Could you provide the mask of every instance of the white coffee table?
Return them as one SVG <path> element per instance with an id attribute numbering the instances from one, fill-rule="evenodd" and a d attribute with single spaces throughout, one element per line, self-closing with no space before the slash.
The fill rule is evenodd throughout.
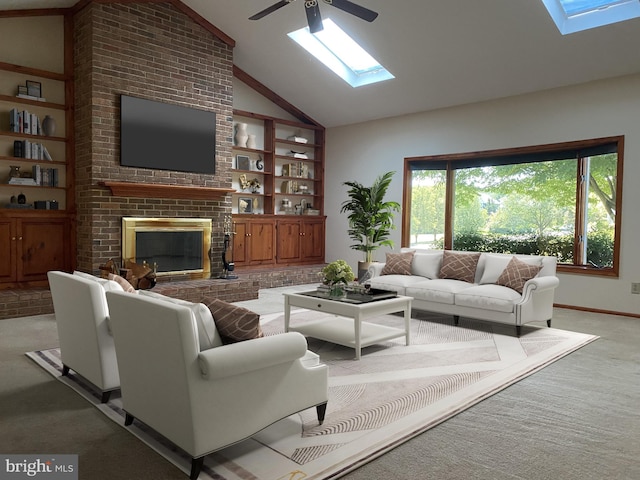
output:
<path id="1" fill-rule="evenodd" d="M 354 348 L 356 361 L 361 359 L 361 348 L 388 340 L 404 336 L 406 345 L 410 345 L 410 325 L 412 297 L 398 296 L 393 298 L 362 303 L 349 303 L 341 301 L 315 297 L 294 293 L 285 293 L 284 315 L 285 321 L 285 331 L 298 331 L 304 335 L 349 347 Z M 290 317 L 291 307 L 299 307 L 315 311 L 324 312 L 335 316 L 302 322 L 290 327 Z M 375 324 L 363 320 L 385 314 L 395 313 L 404 312 L 404 329 Z"/>

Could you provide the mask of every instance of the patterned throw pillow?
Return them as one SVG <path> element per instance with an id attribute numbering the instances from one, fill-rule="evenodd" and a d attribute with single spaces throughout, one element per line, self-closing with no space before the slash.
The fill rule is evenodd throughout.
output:
<path id="1" fill-rule="evenodd" d="M 439 275 L 439 278 L 446 279 L 451 279 L 463 281 L 470 283 L 474 283 L 476 269 L 478 261 L 480 257 L 480 253 L 464 253 L 445 250 L 443 253 L 443 257 L 442 264 Z"/>
<path id="2" fill-rule="evenodd" d="M 395 254 L 391 253 L 386 253 L 386 262 L 380 275 L 411 275 L 411 265 L 415 252 L 413 251 Z"/>
<path id="3" fill-rule="evenodd" d="M 259 323 L 260 315 L 245 308 L 228 303 L 218 299 L 208 299 L 204 298 L 203 302 L 210 310 L 219 333 L 222 338 L 223 343 L 227 344 L 262 337 L 264 336 Z"/>
<path id="4" fill-rule="evenodd" d="M 524 285 L 527 281 L 536 276 L 542 268 L 541 266 L 527 264 L 514 256 L 510 261 L 498 279 L 496 284 L 508 287 L 520 293 L 522 293 Z"/>
<path id="5" fill-rule="evenodd" d="M 123 290 L 128 293 L 137 293 L 137 290 L 124 278 L 119 275 L 114 274 L 112 273 L 108 273 L 108 279 L 116 282 L 122 286 Z"/>

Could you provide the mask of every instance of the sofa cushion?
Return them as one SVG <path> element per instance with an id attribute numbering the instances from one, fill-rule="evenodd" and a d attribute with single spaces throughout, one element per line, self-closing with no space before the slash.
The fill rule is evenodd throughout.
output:
<path id="1" fill-rule="evenodd" d="M 196 321 L 198 332 L 200 351 L 219 346 L 223 344 L 215 325 L 213 317 L 208 307 L 201 303 L 195 303 L 167 296 L 147 290 L 138 290 L 139 294 L 145 296 L 159 300 L 188 307 Z"/>
<path id="2" fill-rule="evenodd" d="M 386 262 L 381 273 L 382 276 L 394 274 L 395 275 L 411 275 L 412 273 L 411 265 L 415 252 L 411 251 L 398 253 L 386 253 Z"/>
<path id="3" fill-rule="evenodd" d="M 431 279 L 437 278 L 442 264 L 443 255 L 443 251 L 427 252 L 416 251 L 411 266 L 412 274 Z"/>
<path id="4" fill-rule="evenodd" d="M 497 280 L 495 284 L 505 286 L 511 288 L 520 293 L 522 293 L 524 285 L 527 281 L 535 277 L 540 271 L 542 267 L 539 265 L 531 265 L 520 260 L 514 256 L 510 261 L 505 269 Z"/>
<path id="5" fill-rule="evenodd" d="M 231 343 L 263 337 L 264 336 L 259 323 L 260 318 L 259 314 L 240 306 L 234 305 L 218 299 L 209 299 L 205 298 L 203 302 L 210 310 L 217 328 L 222 338 L 223 343 Z"/>
<path id="6" fill-rule="evenodd" d="M 424 277 L 409 275 L 387 275 L 383 276 L 375 276 L 366 282 L 371 285 L 372 288 L 394 291 L 401 295 L 406 295 L 405 289 L 409 286 L 414 285 L 425 281 Z"/>
<path id="7" fill-rule="evenodd" d="M 421 300 L 451 305 L 454 305 L 455 296 L 462 291 L 470 288 L 470 284 L 463 281 L 447 279 L 435 279 L 431 280 L 424 280 L 407 287 L 406 290 L 406 295 L 412 297 L 417 300 Z"/>
<path id="8" fill-rule="evenodd" d="M 474 283 L 476 268 L 480 257 L 480 253 L 474 252 L 454 252 L 446 250 L 443 253 L 443 259 L 439 274 L 439 278 L 444 279 L 451 279 Z"/>
<path id="9" fill-rule="evenodd" d="M 482 267 L 482 275 L 478 283 L 483 284 L 495 284 L 500 276 L 514 256 L 510 255 L 502 254 L 482 253 L 478 268 Z M 542 266 L 542 258 L 538 256 L 534 256 L 518 255 L 517 258 L 525 263 L 536 266 Z"/>
<path id="10" fill-rule="evenodd" d="M 460 292 L 455 295 L 455 305 L 472 308 L 508 313 L 514 312 L 514 305 L 521 300 L 521 295 L 509 288 L 497 285 L 477 285 L 468 288 Z"/>

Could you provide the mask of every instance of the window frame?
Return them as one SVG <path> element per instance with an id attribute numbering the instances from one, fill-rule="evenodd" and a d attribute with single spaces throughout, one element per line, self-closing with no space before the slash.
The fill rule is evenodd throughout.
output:
<path id="1" fill-rule="evenodd" d="M 405 157 L 404 162 L 403 183 L 401 244 L 404 248 L 410 246 L 411 221 L 412 171 L 421 169 L 414 166 L 419 162 L 428 162 L 441 167 L 433 169 L 446 171 L 444 248 L 450 250 L 453 244 L 454 173 L 457 168 L 453 167 L 456 163 L 495 158 L 523 155 L 542 154 L 559 151 L 587 149 L 607 144 L 616 144 L 617 153 L 615 203 L 616 212 L 614 224 L 613 266 L 601 268 L 588 265 L 576 265 L 558 264 L 557 271 L 561 273 L 571 273 L 615 277 L 619 277 L 620 257 L 620 244 L 622 213 L 622 196 L 624 153 L 624 135 L 540 145 L 449 154 L 411 157 Z M 584 157 L 577 159 L 576 182 L 576 213 L 574 237 L 574 261 L 582 260 L 581 235 L 585 217 L 584 184 L 581 180 L 581 173 L 584 163 Z"/>

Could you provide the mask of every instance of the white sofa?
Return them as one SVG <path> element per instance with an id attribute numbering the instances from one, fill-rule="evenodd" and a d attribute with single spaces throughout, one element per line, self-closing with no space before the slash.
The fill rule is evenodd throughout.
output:
<path id="1" fill-rule="evenodd" d="M 525 282 L 521 293 L 511 288 L 496 283 L 514 255 L 509 254 L 481 253 L 473 277 L 473 283 L 449 278 L 440 278 L 444 252 L 440 250 L 417 250 L 403 249 L 401 253 L 414 252 L 409 275 L 381 275 L 386 263 L 373 263 L 369 268 L 367 282 L 374 288 L 396 291 L 400 294 L 413 297 L 412 308 L 420 310 L 453 315 L 457 325 L 460 316 L 515 325 L 517 335 L 521 334 L 521 326 L 529 322 L 546 321 L 550 328 L 553 310 L 554 292 L 559 283 L 556 273 L 557 258 L 549 256 L 515 255 L 517 259 L 528 264 L 542 267 L 536 276 Z M 476 252 L 450 252 L 457 254 L 478 253 Z"/>
<path id="2" fill-rule="evenodd" d="M 292 332 L 223 345 L 212 321 L 207 328 L 212 334 L 208 348 L 203 349 L 198 317 L 200 309 L 163 296 L 137 295 L 121 292 L 108 292 L 106 296 L 109 307 L 120 373 L 123 407 L 126 412 L 125 425 L 130 425 L 135 418 L 157 431 L 192 456 L 191 480 L 198 478 L 205 455 L 247 438 L 282 418 L 315 406 L 319 423 L 323 422 L 328 398 L 328 366 L 319 363 L 316 354 L 313 367 L 306 364 L 308 356 L 306 339 L 300 333 Z"/>

